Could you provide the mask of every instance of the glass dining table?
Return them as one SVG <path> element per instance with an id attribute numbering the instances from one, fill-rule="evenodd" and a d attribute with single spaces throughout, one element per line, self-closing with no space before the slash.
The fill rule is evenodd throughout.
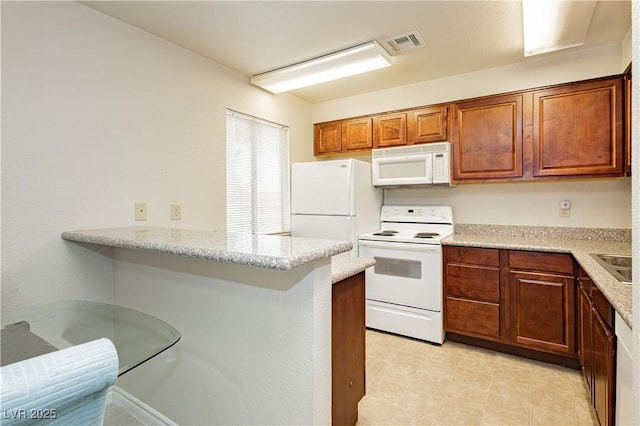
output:
<path id="1" fill-rule="evenodd" d="M 2 313 L 2 322 L 0 352 L 0 362 L 2 366 L 61 349 L 77 345 L 101 338 L 109 338 L 117 350 L 119 361 L 118 376 L 122 375 L 164 351 L 178 342 L 181 336 L 177 330 L 168 324 L 148 314 L 132 309 L 119 306 L 87 301 L 59 301 Z"/>

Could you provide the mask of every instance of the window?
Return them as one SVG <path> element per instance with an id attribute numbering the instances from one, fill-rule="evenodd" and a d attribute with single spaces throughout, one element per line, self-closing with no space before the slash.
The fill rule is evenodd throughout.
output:
<path id="1" fill-rule="evenodd" d="M 227 138 L 226 170 L 227 184 L 227 228 L 229 232 L 247 232 L 259 234 L 290 232 L 289 172 L 289 146 L 288 127 L 273 123 L 233 111 L 227 110 L 226 122 Z"/>

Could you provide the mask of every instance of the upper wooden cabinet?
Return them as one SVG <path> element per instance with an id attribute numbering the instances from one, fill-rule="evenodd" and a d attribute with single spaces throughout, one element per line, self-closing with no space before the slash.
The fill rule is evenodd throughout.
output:
<path id="1" fill-rule="evenodd" d="M 372 148 L 372 118 L 364 118 L 362 119 L 355 119 L 344 121 L 342 124 L 342 144 L 343 150 L 349 151 L 360 150 L 367 150 Z"/>
<path id="2" fill-rule="evenodd" d="M 408 140 L 410 144 L 415 144 L 448 141 L 448 106 L 444 105 L 417 109 L 408 112 Z"/>
<path id="3" fill-rule="evenodd" d="M 407 144 L 407 113 L 396 113 L 394 114 L 386 114 L 381 116 L 377 116 L 373 118 L 374 133 L 373 148 L 389 147 L 403 145 Z"/>
<path id="4" fill-rule="evenodd" d="M 388 147 L 446 141 L 451 141 L 452 180 L 457 183 L 551 179 L 571 177 L 612 177 L 629 175 L 630 171 L 631 74 L 627 74 L 485 97 L 458 101 L 450 104 L 424 106 L 368 116 L 315 124 L 314 141 L 314 155 L 329 155 L 351 153 L 365 153 L 374 148 Z"/>
<path id="5" fill-rule="evenodd" d="M 533 92 L 533 177 L 596 175 L 622 175 L 626 172 L 623 157 L 624 144 L 623 111 L 623 78 L 618 78 L 608 79 L 567 85 Z"/>
<path id="6" fill-rule="evenodd" d="M 452 109 L 453 126 L 452 150 L 454 181 L 471 181 L 481 179 L 510 179 L 523 178 L 523 134 L 522 129 L 523 97 L 520 93 L 515 95 L 495 96 L 454 104 Z"/>
<path id="7" fill-rule="evenodd" d="M 449 106 L 445 105 L 436 106 L 409 110 L 407 111 L 381 115 L 373 117 L 374 129 L 374 139 L 373 148 L 379 148 L 406 145 L 448 141 L 448 119 L 447 115 Z"/>
<path id="8" fill-rule="evenodd" d="M 326 123 L 314 124 L 314 154 L 315 156 L 333 153 L 338 153 L 342 151 L 342 126 L 340 122 L 330 122 Z"/>
<path id="9" fill-rule="evenodd" d="M 361 119 L 354 119 L 315 124 L 314 127 L 314 156 L 347 153 L 357 151 L 368 151 L 373 147 L 372 136 L 372 118 L 363 118 Z"/>

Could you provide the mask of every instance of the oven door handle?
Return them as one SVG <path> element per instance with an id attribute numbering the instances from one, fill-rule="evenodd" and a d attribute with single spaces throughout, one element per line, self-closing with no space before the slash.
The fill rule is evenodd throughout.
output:
<path id="1" fill-rule="evenodd" d="M 359 240 L 359 245 L 363 247 L 379 248 L 390 249 L 395 249 L 403 251 L 431 252 L 440 252 L 442 247 L 438 244 L 433 245 L 429 244 L 413 243 L 403 243 L 391 242 L 379 241 Z"/>

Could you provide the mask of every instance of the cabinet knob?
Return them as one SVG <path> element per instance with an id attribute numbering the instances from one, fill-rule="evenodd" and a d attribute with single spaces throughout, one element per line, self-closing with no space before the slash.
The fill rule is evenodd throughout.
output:
<path id="1" fill-rule="evenodd" d="M 349 381 L 349 387 L 353 387 L 353 382 L 351 381 Z"/>

